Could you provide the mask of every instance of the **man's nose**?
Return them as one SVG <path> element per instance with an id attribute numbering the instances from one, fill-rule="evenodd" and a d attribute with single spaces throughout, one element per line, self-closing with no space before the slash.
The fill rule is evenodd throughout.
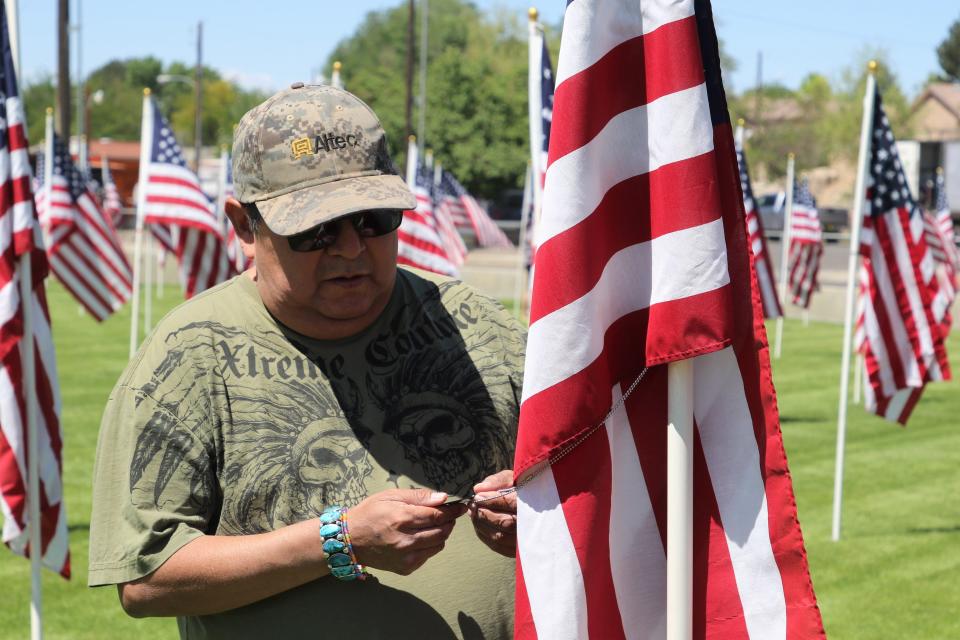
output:
<path id="1" fill-rule="evenodd" d="M 359 256 L 365 249 L 364 239 L 359 234 L 352 224 L 347 220 L 343 220 L 338 226 L 336 239 L 334 243 L 327 248 L 328 255 L 333 255 L 349 259 L 353 259 Z"/>

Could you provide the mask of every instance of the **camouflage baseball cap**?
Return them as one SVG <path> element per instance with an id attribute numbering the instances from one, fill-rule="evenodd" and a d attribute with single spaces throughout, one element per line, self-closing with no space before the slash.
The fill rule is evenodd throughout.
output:
<path id="1" fill-rule="evenodd" d="M 295 83 L 290 88 L 279 92 L 244 115 L 235 131 L 233 147 L 233 178 L 236 198 L 243 203 L 255 203 L 269 229 L 278 235 L 292 235 L 338 217 L 359 211 L 375 209 L 413 209 L 416 205 L 415 198 L 397 171 L 389 156 L 385 133 L 377 117 L 367 105 L 350 93 L 330 86 Z"/>

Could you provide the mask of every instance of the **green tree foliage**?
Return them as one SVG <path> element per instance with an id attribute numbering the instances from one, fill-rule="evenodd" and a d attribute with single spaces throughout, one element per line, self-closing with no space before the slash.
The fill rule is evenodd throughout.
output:
<path id="1" fill-rule="evenodd" d="M 951 26 L 947 36 L 937 48 L 938 59 L 941 67 L 948 78 L 953 81 L 960 82 L 960 17 Z"/>
<path id="2" fill-rule="evenodd" d="M 194 137 L 194 68 L 179 62 L 172 63 L 165 68 L 160 60 L 151 57 L 123 60 L 113 60 L 96 69 L 87 77 L 85 87 L 89 94 L 102 89 L 104 96 L 102 104 L 89 103 L 89 137 L 94 138 L 106 137 L 118 140 L 139 140 L 140 132 L 143 89 L 148 87 L 157 99 L 161 111 L 170 119 L 178 138 L 185 147 L 191 145 Z M 203 125 L 203 141 L 205 145 L 230 143 L 233 127 L 245 111 L 263 100 L 265 95 L 256 91 L 247 91 L 222 78 L 216 70 L 204 66 Z M 55 103 L 54 80 L 47 75 L 27 84 L 23 90 L 30 140 L 35 143 L 44 139 L 44 110 Z M 162 73 L 190 80 L 159 83 L 157 79 Z"/>
<path id="3" fill-rule="evenodd" d="M 730 102 L 732 115 L 748 118 L 753 134 L 749 143 L 751 165 L 765 167 L 770 178 L 782 178 L 786 169 L 786 156 L 791 152 L 796 155 L 797 166 L 803 169 L 827 165 L 837 159 L 855 159 L 858 149 L 868 60 L 878 60 L 877 80 L 891 124 L 898 138 L 907 138 L 910 133 L 907 124 L 909 104 L 882 50 L 863 50 L 853 64 L 842 71 L 836 81 L 832 82 L 823 74 L 813 73 L 804 78 L 797 91 L 781 85 L 765 87 L 760 96 L 760 111 L 757 115 L 757 92 L 751 89 Z"/>
<path id="4" fill-rule="evenodd" d="M 425 141 L 440 162 L 452 169 L 470 190 L 481 196 L 494 197 L 506 188 L 517 187 L 522 180 L 529 151 L 527 115 L 527 47 L 525 17 L 503 12 L 484 16 L 471 3 L 460 0 L 431 0 L 429 9 L 426 130 Z M 355 33 L 337 46 L 327 61 L 341 60 L 345 86 L 375 109 L 386 130 L 394 158 L 403 163 L 406 149 L 405 102 L 407 11 L 405 4 L 395 8 L 368 14 Z M 553 55 L 557 53 L 556 41 L 548 39 Z M 416 128 L 417 114 L 415 106 L 412 125 Z"/>

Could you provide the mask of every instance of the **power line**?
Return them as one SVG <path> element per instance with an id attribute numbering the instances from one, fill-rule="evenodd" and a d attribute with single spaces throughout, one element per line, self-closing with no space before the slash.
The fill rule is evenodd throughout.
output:
<path id="1" fill-rule="evenodd" d="M 717 14 L 722 18 L 725 14 L 764 23 L 787 27 L 794 29 L 829 34 L 854 39 L 861 41 L 879 40 L 905 46 L 922 48 L 929 51 L 933 48 L 929 42 L 923 43 L 899 40 L 894 40 L 888 37 L 871 34 L 856 33 L 848 31 L 813 25 L 793 22 L 774 17 L 758 15 L 731 9 L 724 9 Z"/>

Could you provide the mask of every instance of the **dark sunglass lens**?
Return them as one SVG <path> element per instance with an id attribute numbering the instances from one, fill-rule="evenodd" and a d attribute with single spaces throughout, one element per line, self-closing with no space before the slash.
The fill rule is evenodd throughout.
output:
<path id="1" fill-rule="evenodd" d="M 375 237 L 387 234 L 398 228 L 402 220 L 402 212 L 396 211 L 379 211 L 377 212 L 369 212 L 361 214 L 355 219 L 355 227 L 360 235 L 366 237 Z"/>

